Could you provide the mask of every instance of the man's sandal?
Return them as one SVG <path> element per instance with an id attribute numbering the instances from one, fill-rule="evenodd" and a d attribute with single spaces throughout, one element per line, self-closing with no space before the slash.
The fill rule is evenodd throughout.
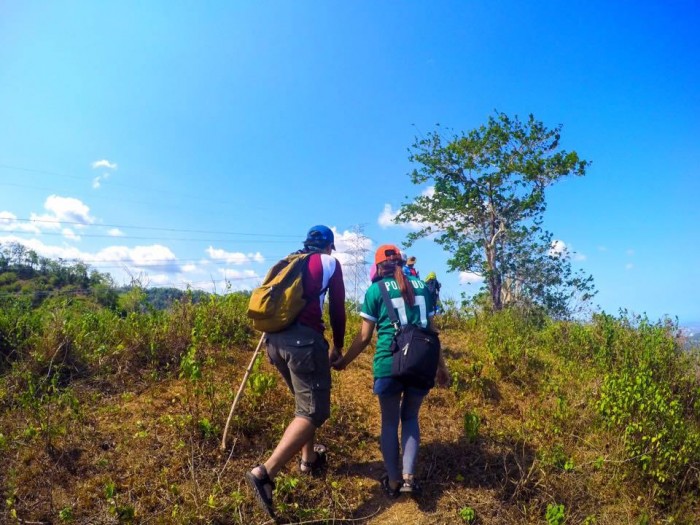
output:
<path id="1" fill-rule="evenodd" d="M 381 477 L 380 482 L 382 488 L 385 494 L 391 499 L 395 499 L 399 497 L 400 493 L 400 487 L 392 488 L 390 484 L 388 475 L 386 474 Z"/>
<path id="2" fill-rule="evenodd" d="M 327 464 L 327 447 L 321 444 L 315 444 L 313 449 L 316 454 L 316 458 L 312 461 L 306 461 L 300 458 L 299 465 L 300 473 L 314 476 L 318 475 Z"/>
<path id="3" fill-rule="evenodd" d="M 255 497 L 263 511 L 272 518 L 274 518 L 274 508 L 271 494 L 275 487 L 275 483 L 271 480 L 267 471 L 263 465 L 259 465 L 253 468 L 258 468 L 264 472 L 263 478 L 259 478 L 250 471 L 245 474 L 246 481 L 253 491 Z M 270 487 L 269 495 L 265 487 Z"/>

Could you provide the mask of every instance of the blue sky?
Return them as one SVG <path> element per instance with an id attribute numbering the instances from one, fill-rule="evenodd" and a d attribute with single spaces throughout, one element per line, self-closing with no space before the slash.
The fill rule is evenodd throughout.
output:
<path id="1" fill-rule="evenodd" d="M 611 314 L 623 308 L 652 317 L 678 316 L 682 324 L 700 324 L 700 210 L 700 38 L 700 4 L 692 0 L 668 2 L 218 2 L 14 1 L 0 2 L 0 242 L 21 240 L 45 256 L 82 259 L 124 283 L 133 275 L 148 284 L 223 290 L 225 278 L 235 289 L 253 286 L 276 259 L 298 248 L 309 226 L 322 222 L 336 229 L 340 253 L 350 248 L 354 225 L 363 225 L 369 249 L 386 242 L 401 243 L 409 230 L 386 222 L 400 204 L 427 189 L 410 184 L 407 149 L 417 134 L 433 130 L 436 123 L 460 131 L 480 126 L 497 110 L 524 118 L 531 112 L 548 126 L 563 125 L 562 146 L 593 162 L 585 178 L 569 178 L 550 188 L 544 225 L 577 254 L 575 265 L 594 275 L 599 292 L 595 303 Z M 432 270 L 444 284 L 443 295 L 454 298 L 479 288 L 459 275 L 446 273 L 446 254 L 429 239 L 410 248 L 423 275 Z"/>

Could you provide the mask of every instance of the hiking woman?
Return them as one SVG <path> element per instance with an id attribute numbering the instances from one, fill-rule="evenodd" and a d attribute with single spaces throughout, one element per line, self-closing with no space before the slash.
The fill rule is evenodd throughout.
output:
<path id="1" fill-rule="evenodd" d="M 333 361 L 332 366 L 341 371 L 358 356 L 370 343 L 375 326 L 378 334 L 375 354 L 373 359 L 374 393 L 378 396 L 381 413 L 381 450 L 387 474 L 380 479 L 384 490 L 392 499 L 402 493 L 416 493 L 419 488 L 414 477 L 415 466 L 420 440 L 420 433 L 418 417 L 419 409 L 428 389 L 406 386 L 398 380 L 391 377 L 392 360 L 391 345 L 395 330 L 384 302 L 380 286 L 385 286 L 402 326 L 409 324 L 429 328 L 433 308 L 430 295 L 423 282 L 415 277 L 405 276 L 401 267 L 401 253 L 395 245 L 381 245 L 375 254 L 376 278 L 366 293 L 361 313 L 363 319 L 360 331 L 345 355 Z M 441 352 L 436 378 L 438 385 L 445 386 L 449 383 L 449 374 Z M 401 424 L 401 443 L 399 446 L 399 424 Z"/>

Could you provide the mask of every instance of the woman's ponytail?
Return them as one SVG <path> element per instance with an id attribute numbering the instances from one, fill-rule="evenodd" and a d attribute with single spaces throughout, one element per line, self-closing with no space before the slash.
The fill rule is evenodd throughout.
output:
<path id="1" fill-rule="evenodd" d="M 410 306 L 413 306 L 415 303 L 415 295 L 413 287 L 410 282 L 406 277 L 403 272 L 402 267 L 397 265 L 394 270 L 394 277 L 400 290 L 405 302 Z"/>

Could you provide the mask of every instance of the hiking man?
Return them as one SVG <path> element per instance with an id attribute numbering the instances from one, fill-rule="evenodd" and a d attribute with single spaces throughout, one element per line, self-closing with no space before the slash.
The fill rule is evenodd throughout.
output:
<path id="1" fill-rule="evenodd" d="M 316 430 L 330 417 L 330 395 L 331 381 L 330 362 L 338 359 L 342 354 L 346 327 L 345 302 L 345 291 L 341 266 L 338 260 L 330 255 L 335 248 L 333 232 L 327 226 L 317 225 L 309 230 L 301 253 L 310 253 L 303 275 L 304 296 L 308 302 L 292 325 L 280 332 L 266 334 L 267 353 L 271 363 L 277 368 L 293 394 L 296 406 L 294 418 L 286 428 L 282 437 L 272 454 L 265 462 L 246 473 L 246 480 L 252 489 L 260 506 L 271 517 L 275 517 L 272 496 L 275 475 L 301 450 L 300 471 L 306 474 L 316 474 L 326 463 L 326 447 L 314 443 Z M 329 355 L 329 344 L 324 338 L 324 327 L 322 313 L 326 291 L 328 292 L 330 321 L 333 335 L 333 345 Z"/>
<path id="2" fill-rule="evenodd" d="M 427 276 L 424 282 L 432 298 L 432 304 L 434 308 L 434 312 L 437 313 L 441 310 L 441 305 L 439 297 L 439 292 L 441 287 L 441 283 L 437 280 L 435 272 L 431 272 Z"/>
<path id="3" fill-rule="evenodd" d="M 403 271 L 404 275 L 409 276 L 420 278 L 419 273 L 414 267 L 416 260 L 416 256 L 411 256 L 406 260 L 406 264 L 403 267 Z"/>

